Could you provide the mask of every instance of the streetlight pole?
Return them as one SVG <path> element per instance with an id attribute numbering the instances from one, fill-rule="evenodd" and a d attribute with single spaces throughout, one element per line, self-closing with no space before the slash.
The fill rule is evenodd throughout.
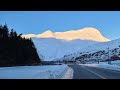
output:
<path id="1" fill-rule="evenodd" d="M 108 46 L 108 64 L 112 64 L 111 63 L 109 56 L 109 44 Z"/>
<path id="2" fill-rule="evenodd" d="M 108 47 L 108 65 L 109 63 L 109 45 Z"/>

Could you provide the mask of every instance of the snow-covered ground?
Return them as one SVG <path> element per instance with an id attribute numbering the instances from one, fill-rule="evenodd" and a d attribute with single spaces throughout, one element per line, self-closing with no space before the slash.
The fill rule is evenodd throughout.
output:
<path id="1" fill-rule="evenodd" d="M 95 63 L 91 64 L 79 64 L 82 65 L 86 66 L 95 67 L 102 68 L 115 70 L 120 71 L 120 60 L 116 60 L 118 61 L 112 61 L 111 64 L 108 64 L 108 62 L 100 62 L 99 64 Z"/>
<path id="2" fill-rule="evenodd" d="M 112 61 L 111 63 L 112 65 L 116 65 L 120 66 L 120 60 L 115 60 L 117 61 Z"/>
<path id="3" fill-rule="evenodd" d="M 44 66 L 25 66 L 9 67 L 1 67 L 0 70 L 0 79 L 70 79 L 72 78 L 73 70 L 69 67 L 66 65 L 46 65 Z"/>

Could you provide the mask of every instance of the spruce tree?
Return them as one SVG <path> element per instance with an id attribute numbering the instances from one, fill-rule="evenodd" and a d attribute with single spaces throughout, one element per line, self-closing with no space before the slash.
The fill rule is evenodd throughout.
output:
<path id="1" fill-rule="evenodd" d="M 22 38 L 22 34 L 20 34 L 18 35 L 16 31 L 13 30 L 13 29 L 9 32 L 7 25 L 6 23 L 3 27 L 1 24 L 0 29 L 0 43 L 1 41 L 0 48 L 0 66 L 13 66 L 28 65 L 34 65 L 39 64 L 41 63 L 41 59 L 39 57 L 37 53 L 37 51 L 33 42 L 32 39 L 30 39 Z"/>

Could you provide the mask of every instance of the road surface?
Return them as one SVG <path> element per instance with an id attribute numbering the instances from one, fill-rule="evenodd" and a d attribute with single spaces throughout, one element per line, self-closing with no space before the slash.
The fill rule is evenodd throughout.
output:
<path id="1" fill-rule="evenodd" d="M 73 68 L 74 71 L 73 76 L 74 74 L 73 79 L 120 79 L 120 71 L 118 71 L 107 69 L 100 68 L 94 67 L 85 66 L 81 65 L 68 65 Z"/>

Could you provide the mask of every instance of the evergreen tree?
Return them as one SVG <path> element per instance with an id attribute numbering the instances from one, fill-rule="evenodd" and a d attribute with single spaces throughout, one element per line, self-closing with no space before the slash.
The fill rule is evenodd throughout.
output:
<path id="1" fill-rule="evenodd" d="M 3 27 L 3 37 L 4 39 L 8 39 L 8 35 L 9 33 L 7 24 L 5 22 L 5 25 Z"/>
<path id="2" fill-rule="evenodd" d="M 27 39 L 20 37 L 23 35 L 21 34 L 18 35 L 17 32 L 12 29 L 10 33 L 8 30 L 7 24 L 6 23 L 3 27 L 1 24 L 0 29 L 0 43 L 1 41 L 0 48 L 0 66 L 11 66 L 26 65 L 34 65 L 39 64 L 41 63 L 41 59 L 39 57 L 37 53 L 37 51 L 33 42 L 32 39 Z"/>

